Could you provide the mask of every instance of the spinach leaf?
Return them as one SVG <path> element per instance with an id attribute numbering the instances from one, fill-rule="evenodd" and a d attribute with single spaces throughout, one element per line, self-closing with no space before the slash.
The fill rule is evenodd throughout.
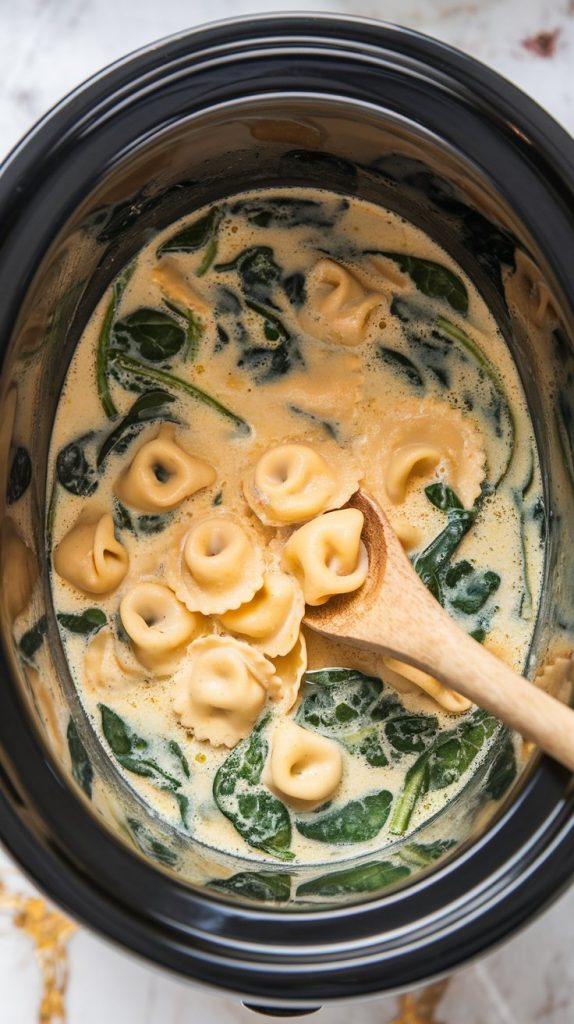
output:
<path id="1" fill-rule="evenodd" d="M 448 524 L 415 559 L 414 567 L 420 578 L 441 604 L 445 604 L 442 589 L 442 573 L 463 538 L 474 523 L 476 516 L 476 509 L 466 510 L 454 492 L 443 484 L 433 484 L 424 489 L 427 497 L 435 507 L 447 512 Z"/>
<path id="2" fill-rule="evenodd" d="M 250 736 L 235 747 L 217 771 L 214 781 L 213 792 L 215 803 L 249 845 L 262 850 L 284 860 L 291 860 L 295 856 L 288 848 L 291 842 L 291 821 L 288 809 L 259 782 L 267 754 L 268 744 L 261 734 L 268 721 L 267 716 L 252 732 Z"/>
<path id="3" fill-rule="evenodd" d="M 142 515 L 136 518 L 134 531 L 136 534 L 151 535 L 159 533 L 168 527 L 173 518 L 173 513 L 168 512 L 163 514 L 153 515 L 155 514 Z"/>
<path id="4" fill-rule="evenodd" d="M 513 410 L 506 394 L 503 382 L 498 369 L 490 360 L 480 347 L 466 332 L 443 317 L 438 317 L 435 323 L 435 332 L 439 338 L 444 339 L 449 342 L 456 341 L 466 352 L 470 354 L 492 386 L 494 393 L 492 405 L 497 421 L 497 435 L 502 436 L 501 420 L 505 421 L 509 438 L 508 455 L 493 486 L 497 488 L 508 472 L 513 457 L 516 437 L 516 425 Z"/>
<path id="5" fill-rule="evenodd" d="M 470 714 L 453 729 L 439 735 L 433 744 L 422 753 L 406 774 L 404 786 L 394 806 L 390 826 L 391 833 L 401 835 L 406 831 L 411 817 L 419 798 L 430 789 L 440 789 L 459 781 L 477 757 L 485 752 L 489 743 L 502 728 L 500 722 L 482 709 L 478 709 Z"/>
<path id="6" fill-rule="evenodd" d="M 453 608 L 465 614 L 474 614 L 481 610 L 491 595 L 495 593 L 500 585 L 500 576 L 491 570 L 483 571 L 475 569 L 468 560 L 464 560 L 448 567 L 444 574 L 444 586 L 450 590 L 447 596 L 448 602 Z"/>
<path id="7" fill-rule="evenodd" d="M 420 372 L 412 361 L 402 353 L 396 350 L 380 345 L 377 350 L 377 354 L 378 358 L 405 379 L 414 387 L 420 389 L 424 387 L 424 381 Z"/>
<path id="8" fill-rule="evenodd" d="M 261 872 L 240 872 L 226 879 L 217 879 L 207 883 L 209 888 L 233 893 L 244 898 L 266 902 L 286 902 L 290 899 L 291 889 L 291 876 L 283 873 Z"/>
<path id="9" fill-rule="evenodd" d="M 86 445 L 93 439 L 93 433 L 88 433 L 73 441 L 60 450 L 56 459 L 56 473 L 58 481 L 69 493 L 83 497 L 90 497 L 96 490 L 99 483 L 96 470 L 86 455 Z"/>
<path id="10" fill-rule="evenodd" d="M 269 301 L 271 294 L 282 278 L 282 268 L 275 262 L 273 249 L 268 246 L 253 246 L 241 252 L 233 260 L 215 265 L 215 270 L 219 272 L 237 271 L 245 295 L 256 301 L 263 302 Z"/>
<path id="11" fill-rule="evenodd" d="M 32 665 L 34 662 L 34 656 L 43 644 L 47 629 L 47 617 L 44 615 L 38 620 L 36 624 L 26 631 L 21 637 L 18 644 L 18 648 L 22 657 Z"/>
<path id="12" fill-rule="evenodd" d="M 306 302 L 306 286 L 305 275 L 301 272 L 295 272 L 284 278 L 282 284 L 283 289 L 290 303 L 298 309 Z"/>
<path id="13" fill-rule="evenodd" d="M 167 867 L 175 867 L 178 863 L 179 858 L 175 852 L 158 840 L 136 819 L 129 817 L 127 821 L 132 837 L 137 846 L 144 855 Z"/>
<path id="14" fill-rule="evenodd" d="M 8 504 L 11 505 L 15 503 L 24 495 L 30 484 L 32 476 L 32 467 L 30 457 L 26 448 L 22 446 L 18 446 L 15 451 L 12 459 L 7 486 L 6 499 Z"/>
<path id="15" fill-rule="evenodd" d="M 317 877 L 299 886 L 297 890 L 297 896 L 309 896 L 313 895 L 327 897 L 349 894 L 371 892 L 387 887 L 404 879 L 410 875 L 410 868 L 405 865 L 397 865 L 389 861 L 366 863 L 353 868 L 345 869 Z"/>
<path id="16" fill-rule="evenodd" d="M 375 837 L 381 830 L 385 824 L 391 808 L 392 795 L 389 791 L 384 790 L 350 802 L 341 807 L 322 816 L 309 819 L 298 819 L 295 824 L 299 832 L 307 838 L 334 845 L 342 845 L 365 842 Z"/>
<path id="17" fill-rule="evenodd" d="M 100 711 L 103 733 L 113 753 L 118 757 L 124 757 L 136 755 L 148 748 L 148 741 L 136 734 L 119 715 L 106 705 L 100 703 L 98 706 Z"/>
<path id="18" fill-rule="evenodd" d="M 380 726 L 374 725 L 363 729 L 351 735 L 345 734 L 345 736 L 340 738 L 346 749 L 354 756 L 363 757 L 372 767 L 385 767 L 388 763 L 388 759 L 383 748 L 380 732 Z"/>
<path id="19" fill-rule="evenodd" d="M 215 205 L 203 216 L 184 228 L 161 245 L 157 251 L 157 255 L 174 252 L 184 252 L 188 253 L 195 252 L 201 249 L 213 240 L 223 216 L 223 210 Z"/>
<path id="20" fill-rule="evenodd" d="M 115 322 L 111 339 L 113 350 L 126 352 L 151 363 L 165 363 L 180 351 L 186 339 L 186 332 L 172 316 L 160 310 L 145 307 L 134 311 L 121 320 Z"/>
<path id="21" fill-rule="evenodd" d="M 295 365 L 303 363 L 303 359 L 297 346 L 293 343 L 282 342 L 274 348 L 259 346 L 249 348 L 244 351 L 237 363 L 237 367 L 249 370 L 257 384 L 263 384 L 289 373 Z"/>
<path id="22" fill-rule="evenodd" d="M 339 425 L 335 422 L 326 421 L 322 419 L 315 414 L 298 406 L 288 403 L 287 407 L 289 411 L 296 415 L 304 418 L 322 427 L 326 434 L 335 440 L 339 439 Z"/>
<path id="23" fill-rule="evenodd" d="M 72 771 L 72 775 L 74 779 L 88 797 L 91 798 L 92 794 L 92 787 L 94 776 L 94 771 L 92 765 L 85 748 L 78 734 L 74 721 L 70 718 L 67 730 L 67 739 L 71 762 Z"/>
<path id="24" fill-rule="evenodd" d="M 400 753 L 419 753 L 425 750 L 431 740 L 435 737 L 439 727 L 437 717 L 423 714 L 419 715 L 404 714 L 388 720 L 385 726 L 385 736 L 393 748 Z"/>
<path id="25" fill-rule="evenodd" d="M 459 780 L 488 742 L 502 728 L 500 722 L 484 710 L 480 709 L 471 714 L 469 718 L 454 729 L 442 735 L 431 751 L 429 763 L 429 789 L 438 789 L 443 788 Z"/>
<path id="26" fill-rule="evenodd" d="M 503 743 L 491 766 L 484 790 L 488 797 L 494 800 L 499 800 L 504 795 L 515 779 L 517 774 L 517 766 L 514 745 L 510 734 L 505 732 Z"/>
<path id="27" fill-rule="evenodd" d="M 384 687 L 379 679 L 366 676 L 357 670 L 345 669 L 324 669 L 305 673 L 305 684 L 304 695 L 296 716 L 298 724 L 309 727 L 325 735 L 340 736 L 346 733 L 355 733 L 359 729 L 385 717 L 393 707 L 400 707 L 397 698 L 384 696 Z M 308 691 L 309 683 L 314 687 Z"/>
<path id="28" fill-rule="evenodd" d="M 149 741 L 134 732 L 126 722 L 110 708 L 100 703 L 99 706 L 104 736 L 121 766 L 126 770 L 148 779 L 161 789 L 169 792 L 175 799 L 178 805 L 183 826 L 187 826 L 187 817 L 189 809 L 189 799 L 179 791 L 183 783 L 190 777 L 189 766 L 181 749 L 175 741 L 164 742 L 164 746 L 176 767 L 169 771 L 148 754 Z M 184 777 L 175 778 L 173 770 Z"/>
<path id="29" fill-rule="evenodd" d="M 204 276 L 213 264 L 217 255 L 218 247 L 218 242 L 217 238 L 212 238 L 207 245 L 204 255 L 198 268 L 195 273 L 198 278 Z"/>
<path id="30" fill-rule="evenodd" d="M 271 226 L 283 228 L 294 228 L 300 226 L 311 225 L 321 227 L 332 227 L 340 211 L 331 214 L 325 209 L 324 204 L 314 200 L 275 196 L 267 198 L 258 198 L 237 201 L 231 208 L 231 214 L 241 214 L 251 223 L 259 227 L 266 228 Z"/>
<path id="31" fill-rule="evenodd" d="M 108 418 L 113 418 L 117 413 L 117 409 L 111 395 L 108 378 L 109 373 L 110 345 L 112 330 L 120 303 L 127 284 L 135 268 L 135 262 L 133 262 L 114 280 L 112 287 L 112 296 L 107 308 L 99 335 L 96 359 L 96 378 L 98 394 L 105 414 Z"/>
<path id="32" fill-rule="evenodd" d="M 399 859 L 416 868 L 422 868 L 428 866 L 441 857 L 447 852 L 457 845 L 456 839 L 440 839 L 433 842 L 420 844 L 420 843 L 407 844 L 400 849 L 397 854 Z"/>
<path id="33" fill-rule="evenodd" d="M 151 381 L 182 392 L 213 409 L 233 423 L 241 434 L 251 434 L 251 427 L 242 417 L 238 416 L 212 396 L 188 382 L 165 371 L 157 368 L 148 367 L 136 360 L 120 352 L 121 353 L 113 353 L 115 365 L 121 370 L 140 378 Z"/>
<path id="34" fill-rule="evenodd" d="M 461 278 L 449 269 L 436 262 L 405 254 L 376 250 L 369 250 L 368 254 L 381 256 L 394 262 L 398 265 L 401 271 L 409 276 L 420 292 L 430 298 L 444 299 L 453 309 L 462 314 L 468 314 L 468 295 L 467 290 Z"/>
<path id="35" fill-rule="evenodd" d="M 290 337 L 289 333 L 278 316 L 272 311 L 259 304 L 247 298 L 246 306 L 264 319 L 264 331 L 266 339 L 270 341 L 275 341 L 279 339 L 284 341 L 288 341 Z"/>
<path id="36" fill-rule="evenodd" d="M 184 362 L 193 362 L 197 357 L 199 350 L 199 344 L 204 333 L 205 327 L 201 318 L 190 309 L 184 309 L 180 307 L 173 302 L 164 299 L 164 304 L 178 316 L 184 320 L 186 327 L 185 343 L 183 349 L 182 358 Z"/>
<path id="37" fill-rule="evenodd" d="M 105 613 L 99 607 L 91 607 L 79 614 L 73 613 L 58 613 L 57 618 L 59 622 L 64 628 L 73 633 L 90 637 L 105 625 L 107 621 Z"/>

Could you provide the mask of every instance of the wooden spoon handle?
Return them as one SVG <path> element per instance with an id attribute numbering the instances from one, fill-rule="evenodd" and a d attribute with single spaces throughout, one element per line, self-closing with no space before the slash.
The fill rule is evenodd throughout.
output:
<path id="1" fill-rule="evenodd" d="M 444 684 L 493 714 L 574 772 L 574 711 L 515 672 L 457 626 L 444 610 L 432 598 L 433 608 L 427 606 L 424 621 L 418 621 L 412 644 L 403 635 L 391 652 L 387 644 L 379 647 L 381 654 L 393 656 L 417 667 L 437 678 Z M 371 641 L 369 645 L 373 650 L 377 645 Z"/>

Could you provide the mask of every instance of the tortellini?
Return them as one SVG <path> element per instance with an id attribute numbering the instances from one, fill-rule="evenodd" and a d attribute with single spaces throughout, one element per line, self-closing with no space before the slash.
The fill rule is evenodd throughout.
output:
<path id="1" fill-rule="evenodd" d="M 175 428 L 173 424 L 162 424 L 157 437 L 143 444 L 128 467 L 118 478 L 115 485 L 115 492 L 123 503 L 145 513 L 155 513 L 174 509 L 183 501 L 198 491 L 212 484 L 216 478 L 216 472 L 210 464 L 202 459 L 192 456 L 182 449 L 175 439 Z"/>
<path id="2" fill-rule="evenodd" d="M 384 674 L 385 678 L 391 685 L 395 685 L 395 675 L 399 677 L 397 689 L 404 690 L 402 683 L 406 680 L 422 690 L 448 712 L 455 714 L 462 714 L 470 709 L 472 702 L 460 694 L 445 686 L 432 676 L 412 666 L 392 658 L 383 658 L 384 664 L 387 670 Z"/>
<path id="3" fill-rule="evenodd" d="M 0 557 L 2 592 L 2 599 L 8 619 L 12 623 L 25 609 L 29 604 L 35 582 L 38 575 L 37 559 L 21 537 L 12 519 L 6 516 L 2 524 L 0 538 Z"/>
<path id="4" fill-rule="evenodd" d="M 484 479 L 486 458 L 480 434 L 473 421 L 446 403 L 430 399 L 405 399 L 394 404 L 383 422 L 377 426 L 377 432 L 383 442 L 381 460 L 383 503 L 386 507 L 399 505 L 405 501 L 409 481 L 414 474 L 420 477 L 438 476 L 445 478 L 466 507 L 471 507 L 481 491 L 481 485 Z"/>
<path id="5" fill-rule="evenodd" d="M 315 606 L 323 604 L 333 595 L 349 593 L 359 588 L 365 580 L 368 572 L 368 555 L 361 538 L 365 516 L 356 508 L 347 508 L 323 514 L 295 531 L 286 543 L 282 557 L 282 567 L 293 573 L 301 583 L 306 603 Z"/>
<path id="6" fill-rule="evenodd" d="M 204 614 L 220 614 L 233 609 L 252 599 L 263 584 L 263 555 L 254 539 L 237 519 L 226 514 L 213 514 L 196 521 L 184 535 L 171 553 L 168 571 L 168 579 L 177 597 L 192 611 L 198 611 Z"/>
<path id="7" fill-rule="evenodd" d="M 174 677 L 175 685 L 173 707 L 183 726 L 194 733 L 196 739 L 207 741 L 215 746 L 233 747 L 249 734 L 266 701 L 268 684 L 274 673 L 274 667 L 265 657 L 247 644 L 230 637 L 211 636 L 194 641 L 189 647 L 187 656 Z"/>
<path id="8" fill-rule="evenodd" d="M 321 452 L 314 446 L 298 442 L 278 444 L 266 450 L 259 458 L 252 471 L 248 473 L 243 482 L 244 495 L 251 508 L 264 524 L 279 527 L 304 522 L 325 511 L 345 504 L 358 487 L 362 472 L 349 452 L 345 452 L 333 441 L 321 443 Z"/>
<path id="9" fill-rule="evenodd" d="M 120 603 L 120 616 L 123 627 L 130 639 L 135 656 L 147 668 L 159 674 L 167 674 L 176 667 L 187 644 L 198 635 L 204 627 L 203 617 L 188 610 L 176 597 L 170 588 L 160 583 L 149 581 L 142 582 L 131 588 Z"/>
<path id="10" fill-rule="evenodd" d="M 280 710 L 284 713 L 288 712 L 296 703 L 302 678 L 307 668 L 307 650 L 305 638 L 301 631 L 298 636 L 293 647 L 287 654 L 273 658 L 273 663 L 275 674 L 268 684 L 269 696 L 280 705 Z"/>
<path id="11" fill-rule="evenodd" d="M 241 605 L 238 609 L 228 611 L 220 616 L 220 621 L 226 630 L 249 638 L 253 644 L 271 657 L 287 654 L 293 647 L 298 636 L 300 624 L 304 614 L 304 599 L 300 586 L 293 577 L 279 571 L 270 571 L 265 574 L 262 587 L 251 600 Z"/>
<path id="12" fill-rule="evenodd" d="M 307 277 L 307 302 L 301 318 L 304 328 L 314 335 L 325 341 L 353 346 L 365 342 L 369 319 L 375 310 L 388 302 L 381 292 L 367 290 L 355 275 L 341 265 L 330 259 L 320 259 Z"/>
<path id="13" fill-rule="evenodd" d="M 80 517 L 54 550 L 54 567 L 60 576 L 79 590 L 87 593 L 102 594 L 110 593 L 117 588 L 127 573 L 129 564 L 128 552 L 115 536 L 113 518 L 108 512 L 96 518 L 89 514 Z"/>
<path id="14" fill-rule="evenodd" d="M 320 453 L 307 444 L 279 444 L 267 450 L 259 459 L 252 473 L 243 484 L 246 499 L 253 510 L 264 523 L 271 525 L 284 525 L 305 521 L 326 510 L 337 486 L 335 474 Z"/>
<path id="15" fill-rule="evenodd" d="M 89 644 L 84 660 L 84 677 L 87 687 L 95 693 L 103 693 L 123 690 L 132 684 L 141 681 L 143 674 L 142 668 L 128 646 L 119 642 L 108 627 L 99 631 Z"/>
<path id="16" fill-rule="evenodd" d="M 278 724 L 272 736 L 269 769 L 271 785 L 280 795 L 295 806 L 308 809 L 319 805 L 333 796 L 342 779 L 343 761 L 340 747 L 336 742 L 321 735 L 302 728 L 291 720 L 285 719 Z"/>
<path id="17" fill-rule="evenodd" d="M 164 257 L 151 273 L 154 282 L 166 296 L 179 306 L 191 311 L 201 317 L 205 317 L 210 313 L 211 308 L 207 300 L 192 287 L 179 269 L 174 260 Z"/>

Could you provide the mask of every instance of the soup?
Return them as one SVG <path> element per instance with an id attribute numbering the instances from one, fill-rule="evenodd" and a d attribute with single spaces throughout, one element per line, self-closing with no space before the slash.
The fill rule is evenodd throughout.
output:
<path id="1" fill-rule="evenodd" d="M 488 796 L 498 800 L 512 782 L 522 755 L 520 741 L 493 718 L 432 678 L 396 662 L 323 639 L 302 624 L 305 608 L 360 589 L 369 572 L 360 512 L 346 504 L 359 486 L 381 503 L 421 579 L 461 627 L 518 671 L 525 671 L 540 596 L 544 543 L 544 510 L 535 438 L 517 371 L 494 320 L 477 291 L 450 256 L 414 225 L 378 206 L 324 191 L 288 188 L 239 194 L 188 217 L 159 233 L 117 277 L 93 313 L 71 362 L 56 415 L 50 453 L 52 590 L 64 650 L 80 699 L 109 757 L 141 800 L 182 835 L 243 858 L 299 865 L 339 861 L 395 846 L 449 806 L 479 773 Z M 452 823 L 427 852 L 431 860 L 458 841 Z"/>

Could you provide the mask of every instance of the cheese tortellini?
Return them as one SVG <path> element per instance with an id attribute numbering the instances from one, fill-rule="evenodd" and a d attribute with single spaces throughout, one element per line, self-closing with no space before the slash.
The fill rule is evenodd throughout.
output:
<path id="1" fill-rule="evenodd" d="M 122 599 L 120 606 L 120 616 L 123 627 L 130 639 L 135 656 L 146 667 L 160 674 L 167 674 L 176 667 L 187 644 L 201 632 L 204 627 L 203 617 L 190 611 L 179 601 L 169 587 L 157 582 L 148 581 L 137 584 Z"/>
<path id="2" fill-rule="evenodd" d="M 255 540 L 237 519 L 226 514 L 213 514 L 196 521 L 184 535 L 175 549 L 171 552 L 168 579 L 178 599 L 184 603 L 190 611 L 198 611 L 204 614 L 220 614 L 233 609 L 252 599 L 263 584 L 263 556 Z"/>
<path id="3" fill-rule="evenodd" d="M 129 560 L 127 551 L 115 536 L 114 523 L 111 514 L 106 513 L 95 517 L 90 514 L 79 518 L 76 523 L 60 542 L 54 552 L 54 567 L 60 576 L 79 590 L 87 593 L 102 594 L 110 593 L 118 587 L 128 571 Z"/>
<path id="4" fill-rule="evenodd" d="M 293 647 L 298 636 L 300 624 L 304 614 L 304 599 L 300 586 L 292 576 L 278 571 L 270 571 L 265 574 L 263 585 L 253 598 L 236 609 L 220 615 L 220 621 L 226 630 L 249 638 L 254 645 L 271 657 L 286 655 Z"/>
<path id="5" fill-rule="evenodd" d="M 296 703 L 302 679 L 307 668 L 307 648 L 304 633 L 300 631 L 292 649 L 285 654 L 272 659 L 275 672 L 274 677 L 270 680 L 268 688 L 270 697 L 280 705 L 280 710 L 284 713 L 288 712 Z"/>
<path id="6" fill-rule="evenodd" d="M 377 429 L 382 440 L 381 473 L 382 501 L 385 507 L 400 505 L 405 501 L 411 477 L 415 475 L 422 478 L 434 476 L 444 477 L 466 507 L 471 507 L 480 493 L 485 474 L 486 459 L 480 433 L 470 418 L 446 403 L 430 399 L 405 399 L 395 403 L 385 419 Z"/>
<path id="7" fill-rule="evenodd" d="M 406 680 L 425 693 L 438 703 L 445 710 L 453 714 L 461 714 L 469 710 L 472 704 L 467 698 L 445 686 L 438 680 L 421 670 L 392 658 L 384 658 L 384 664 L 386 669 L 385 678 L 392 685 L 396 685 L 399 691 L 408 692 L 402 685 Z"/>
<path id="8" fill-rule="evenodd" d="M 320 259 L 307 277 L 307 302 L 301 318 L 304 327 L 312 334 L 327 342 L 354 346 L 365 342 L 369 319 L 376 309 L 387 302 L 383 293 L 369 290 L 363 286 L 357 276 L 343 266 L 330 259 Z"/>
<path id="9" fill-rule="evenodd" d="M 278 724 L 272 736 L 269 770 L 271 785 L 282 797 L 297 807 L 309 809 L 319 805 L 333 796 L 342 779 L 343 765 L 341 750 L 337 743 L 317 733 L 304 729 L 291 720 L 285 719 Z"/>
<path id="10" fill-rule="evenodd" d="M 349 593 L 359 588 L 365 581 L 368 570 L 368 555 L 361 538 L 364 521 L 363 513 L 353 507 L 323 514 L 295 531 L 286 543 L 282 558 L 282 567 L 293 573 L 301 583 L 306 603 L 315 606 L 323 604 L 333 595 Z"/>
<path id="11" fill-rule="evenodd" d="M 213 636 L 196 640 L 190 645 L 187 656 L 175 676 L 174 710 L 182 725 L 193 733 L 198 740 L 205 740 L 215 746 L 233 747 L 249 734 L 266 701 L 268 684 L 274 673 L 274 667 L 266 658 L 247 644 L 230 637 Z"/>
<path id="12" fill-rule="evenodd" d="M 267 450 L 259 459 L 252 475 L 245 481 L 244 488 L 245 497 L 252 509 L 264 523 L 271 525 L 283 525 L 305 521 L 325 510 L 336 489 L 336 476 L 321 454 L 308 445 L 300 444 L 281 444 Z"/>
<path id="13" fill-rule="evenodd" d="M 155 513 L 174 509 L 183 501 L 198 491 L 212 484 L 216 478 L 216 472 L 208 462 L 187 453 L 175 440 L 175 427 L 171 424 L 162 424 L 157 437 L 143 444 L 128 467 L 118 478 L 115 485 L 115 492 L 123 503 L 145 513 Z"/>

